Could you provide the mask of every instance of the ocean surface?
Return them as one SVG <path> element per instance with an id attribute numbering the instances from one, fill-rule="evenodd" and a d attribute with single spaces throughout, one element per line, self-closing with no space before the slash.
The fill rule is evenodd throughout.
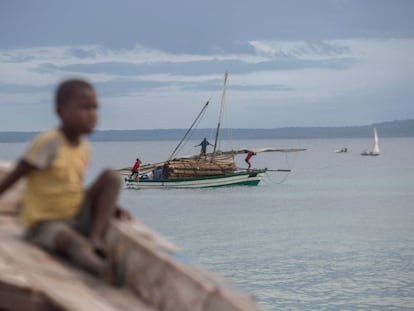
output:
<path id="1" fill-rule="evenodd" d="M 278 140 L 255 140 L 233 141 L 233 147 L 292 147 L 307 148 L 307 151 L 293 154 L 263 153 L 252 158 L 252 168 L 292 169 L 292 173 L 268 172 L 258 187 L 241 186 L 215 189 L 179 190 L 122 190 L 120 202 L 138 218 L 181 248 L 188 260 L 201 264 L 231 280 L 236 287 L 253 295 L 265 310 L 414 310 L 414 138 L 380 138 L 381 155 L 377 157 L 364 157 L 359 155 L 360 151 L 372 148 L 372 139 L 352 139 Z M 93 142 L 93 160 L 86 182 L 91 181 L 101 169 L 107 167 L 118 168 L 131 166 L 137 156 L 145 163 L 167 159 L 175 146 L 175 142 L 150 142 Z M 0 143 L 0 160 L 15 160 L 27 146 L 22 143 Z M 194 146 L 200 142 L 194 140 L 183 153 L 199 152 Z M 347 147 L 352 151 L 343 155 L 334 152 L 342 147 Z M 239 165 L 244 168 L 243 157 L 239 156 Z"/>

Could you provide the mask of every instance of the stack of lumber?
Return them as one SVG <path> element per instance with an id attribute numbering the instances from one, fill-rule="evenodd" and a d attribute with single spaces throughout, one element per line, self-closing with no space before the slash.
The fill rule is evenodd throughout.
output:
<path id="1" fill-rule="evenodd" d="M 168 170 L 168 174 L 163 173 L 164 178 L 188 178 L 203 177 L 223 175 L 235 173 L 238 168 L 234 162 L 233 153 L 225 154 L 220 152 L 215 154 L 209 153 L 206 155 L 194 155 L 181 157 L 162 162 L 144 164 L 140 166 L 139 173 L 141 175 L 150 173 L 154 175 L 155 170 L 164 167 L 164 170 Z M 130 176 L 132 167 L 126 167 L 116 170 L 121 176 Z"/>
<path id="2" fill-rule="evenodd" d="M 182 158 L 169 161 L 168 166 L 168 178 L 186 178 L 201 177 L 223 175 L 232 174 L 238 169 L 233 161 L 215 159 L 217 160 L 212 160 L 201 157 L 197 159 L 190 159 Z"/>

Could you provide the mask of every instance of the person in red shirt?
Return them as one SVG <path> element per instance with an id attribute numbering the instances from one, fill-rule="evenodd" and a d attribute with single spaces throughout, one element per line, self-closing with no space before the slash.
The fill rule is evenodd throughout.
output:
<path id="1" fill-rule="evenodd" d="M 247 157 L 246 155 L 245 161 L 248 165 L 248 166 L 247 170 L 250 170 L 251 165 L 250 160 L 252 157 L 253 156 L 257 154 L 251 151 L 245 151 L 248 152 Z"/>
<path id="2" fill-rule="evenodd" d="M 135 180 L 137 180 L 139 175 L 139 169 L 141 162 L 139 158 L 137 158 L 131 170 L 131 174 L 129 178 L 130 180 L 135 174 Z"/>

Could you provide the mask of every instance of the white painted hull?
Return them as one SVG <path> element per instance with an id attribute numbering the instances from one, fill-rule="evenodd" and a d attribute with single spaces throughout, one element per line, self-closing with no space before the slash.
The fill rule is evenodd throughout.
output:
<path id="1" fill-rule="evenodd" d="M 173 188 L 197 188 L 216 187 L 236 185 L 257 185 L 266 172 L 266 169 L 254 171 L 235 173 L 235 174 L 220 176 L 215 176 L 200 178 L 189 178 L 165 180 L 143 180 L 137 181 L 125 178 L 125 186 L 130 189 L 150 189 Z"/>

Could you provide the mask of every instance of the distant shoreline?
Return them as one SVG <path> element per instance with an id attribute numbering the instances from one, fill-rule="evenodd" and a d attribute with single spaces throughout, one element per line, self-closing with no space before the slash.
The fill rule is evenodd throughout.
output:
<path id="1" fill-rule="evenodd" d="M 414 137 L 414 120 L 401 120 L 371 124 L 372 125 L 343 127 L 290 127 L 267 129 L 253 128 L 247 129 L 222 129 L 224 138 L 226 132 L 231 131 L 233 139 L 299 139 L 322 138 L 348 138 L 369 137 L 373 137 L 373 128 L 376 127 L 380 137 Z M 144 141 L 155 140 L 164 141 L 181 139 L 185 133 L 187 129 L 149 129 L 147 130 L 103 130 L 97 131 L 88 138 L 93 141 Z M 0 132 L 0 142 L 25 142 L 30 140 L 40 132 L 34 131 L 32 132 Z M 197 140 L 203 137 L 209 137 L 215 130 L 207 127 L 206 129 L 196 129 L 191 138 Z"/>

